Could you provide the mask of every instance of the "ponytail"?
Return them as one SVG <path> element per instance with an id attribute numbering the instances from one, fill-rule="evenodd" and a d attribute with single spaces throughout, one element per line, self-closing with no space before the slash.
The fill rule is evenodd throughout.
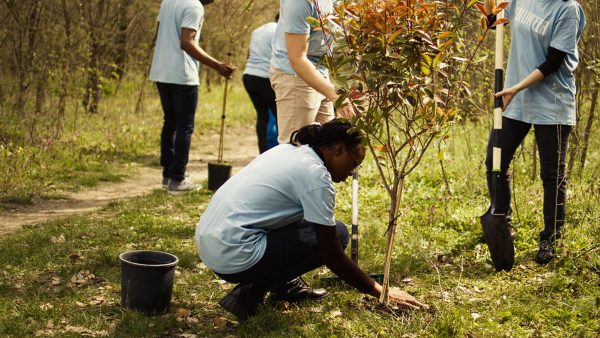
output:
<path id="1" fill-rule="evenodd" d="M 362 142 L 362 133 L 355 129 L 353 129 L 351 124 L 347 120 L 339 119 L 334 119 L 322 125 L 318 124 L 313 124 L 305 126 L 300 129 L 293 132 L 290 138 L 290 143 L 297 145 L 308 145 L 312 148 L 342 143 L 347 147 L 353 148 Z"/>

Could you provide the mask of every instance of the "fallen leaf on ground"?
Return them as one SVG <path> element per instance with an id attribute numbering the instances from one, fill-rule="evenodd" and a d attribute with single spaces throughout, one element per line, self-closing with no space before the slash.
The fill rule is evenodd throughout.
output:
<path id="1" fill-rule="evenodd" d="M 63 243 L 67 240 L 65 240 L 65 236 L 61 234 L 62 235 L 56 236 L 51 237 L 51 242 L 55 244 Z"/>
<path id="2" fill-rule="evenodd" d="M 329 315 L 331 316 L 329 317 L 338 317 L 342 316 L 342 312 L 339 310 L 333 310 L 335 311 L 331 311 Z"/>

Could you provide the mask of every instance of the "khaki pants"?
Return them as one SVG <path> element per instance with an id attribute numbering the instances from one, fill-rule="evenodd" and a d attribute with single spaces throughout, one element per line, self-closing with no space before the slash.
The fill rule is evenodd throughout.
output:
<path id="1" fill-rule="evenodd" d="M 269 74 L 270 81 L 276 96 L 278 133 L 278 141 L 280 144 L 289 143 L 291 134 L 302 127 L 315 122 L 324 123 L 332 120 L 335 116 L 332 102 L 307 84 L 298 76 L 289 74 L 273 67 L 270 67 Z"/>

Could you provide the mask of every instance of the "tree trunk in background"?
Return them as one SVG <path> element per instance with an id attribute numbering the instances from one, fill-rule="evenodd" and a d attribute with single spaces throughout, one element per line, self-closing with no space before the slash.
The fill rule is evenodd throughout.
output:
<path id="1" fill-rule="evenodd" d="M 597 103 L 598 95 L 598 88 L 596 88 L 592 94 L 590 111 L 584 132 L 582 143 L 583 144 L 581 152 L 580 165 L 580 169 L 584 169 L 589 144 L 589 140 L 591 133 L 592 127 L 595 117 L 595 113 Z"/>
<path id="2" fill-rule="evenodd" d="M 132 0 L 122 0 L 118 3 L 117 14 L 117 33 L 115 42 L 116 46 L 115 45 L 116 50 L 115 61 L 116 68 L 114 73 L 119 83 L 125 73 L 127 60 L 127 44 L 129 20 L 129 9 L 132 3 Z"/>
<path id="3" fill-rule="evenodd" d="M 72 36 L 72 30 L 71 15 L 69 12 L 67 4 L 67 0 L 62 0 L 61 2 L 63 15 L 64 27 L 64 44 L 60 53 L 61 75 L 57 112 L 57 118 L 55 121 L 55 133 L 54 137 L 57 138 L 62 133 L 68 93 L 71 71 L 70 62 L 71 62 L 72 46 L 71 42 Z"/>
<path id="4" fill-rule="evenodd" d="M 99 47 L 94 33 L 91 34 L 90 51 L 90 57 L 87 72 L 87 82 L 83 102 L 82 102 L 86 112 L 89 113 L 94 114 L 98 112 L 98 107 L 100 96 L 100 81 L 98 65 L 98 57 Z"/>
<path id="5" fill-rule="evenodd" d="M 102 23 L 106 21 L 107 10 L 106 5 L 106 0 L 99 0 L 96 7 L 92 2 L 86 4 L 86 10 L 85 12 L 88 25 L 89 51 L 89 56 L 87 68 L 87 81 L 83 101 L 83 105 L 86 112 L 93 114 L 97 113 L 100 99 L 100 85 L 101 75 L 99 63 L 101 50 L 100 45 L 102 42 L 102 37 L 108 35 L 102 30 L 106 27 Z"/>

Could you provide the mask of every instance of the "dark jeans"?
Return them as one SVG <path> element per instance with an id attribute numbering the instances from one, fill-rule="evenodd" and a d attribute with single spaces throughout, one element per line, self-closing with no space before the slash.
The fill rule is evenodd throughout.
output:
<path id="1" fill-rule="evenodd" d="M 277 109 L 275 99 L 275 93 L 272 88 L 269 79 L 246 74 L 243 77 L 243 83 L 245 88 L 249 95 L 257 114 L 256 131 L 258 140 L 259 152 L 262 153 L 269 149 L 267 142 L 267 128 L 269 116 L 269 110 L 273 113 L 275 118 L 277 117 Z"/>
<path id="2" fill-rule="evenodd" d="M 172 179 L 176 181 L 180 181 L 184 179 L 187 165 L 192 134 L 194 130 L 194 123 L 195 115 L 198 99 L 198 86 L 182 85 L 156 82 L 164 115 L 164 119 L 161 137 L 161 155 L 160 162 L 163 169 L 163 177 Z"/>
<path id="3" fill-rule="evenodd" d="M 224 280 L 234 283 L 254 283 L 268 290 L 324 265 L 320 252 L 319 246 L 314 229 L 314 223 L 303 220 L 267 233 L 267 246 L 263 257 L 252 267 L 242 272 L 231 274 L 224 274 L 216 273 Z M 340 242 L 343 248 L 347 247 L 349 240 L 348 231 L 344 223 L 337 221 L 336 226 Z"/>
<path id="4" fill-rule="evenodd" d="M 565 207 L 567 182 L 565 175 L 565 162 L 568 145 L 568 138 L 572 127 L 567 125 L 534 125 L 535 136 L 539 152 L 540 166 L 540 176 L 543 182 L 544 196 L 543 210 L 544 218 L 544 229 L 540 234 L 540 239 L 549 239 L 560 238 L 560 232 L 565 220 Z M 509 167 L 517 148 L 531 129 L 531 124 L 503 117 L 502 122 L 502 128 L 499 134 L 499 145 L 502 150 L 500 179 L 498 185 L 496 208 L 499 213 L 504 213 L 510 210 L 510 178 L 508 172 Z M 492 139 L 491 135 L 488 143 L 486 161 L 488 190 L 491 195 L 492 173 Z"/>

